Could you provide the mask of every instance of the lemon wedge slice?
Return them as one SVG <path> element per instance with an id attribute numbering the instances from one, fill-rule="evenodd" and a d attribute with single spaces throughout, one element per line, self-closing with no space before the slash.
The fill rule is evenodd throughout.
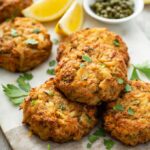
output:
<path id="1" fill-rule="evenodd" d="M 62 16 L 69 7 L 74 0 L 41 0 L 33 4 L 29 7 L 23 10 L 22 12 L 24 15 L 24 16 L 33 18 L 37 20 L 42 22 L 51 21 L 56 19 Z"/>
<path id="2" fill-rule="evenodd" d="M 146 4 L 150 4 L 150 0 L 144 0 L 145 5 Z"/>
<path id="3" fill-rule="evenodd" d="M 80 2 L 75 1 L 67 11 L 57 24 L 55 28 L 55 32 L 59 34 L 64 36 L 67 35 L 68 35 L 80 29 L 83 23 L 84 17 L 84 13 L 82 5 Z"/>

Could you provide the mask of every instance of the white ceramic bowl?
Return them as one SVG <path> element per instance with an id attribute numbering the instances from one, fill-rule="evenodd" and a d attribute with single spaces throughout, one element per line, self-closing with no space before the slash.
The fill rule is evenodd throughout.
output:
<path id="1" fill-rule="evenodd" d="M 125 18 L 117 19 L 110 19 L 99 16 L 94 13 L 90 7 L 96 0 L 84 0 L 83 3 L 84 8 L 87 13 L 92 17 L 100 21 L 111 24 L 121 23 L 126 22 L 134 18 L 141 13 L 144 7 L 144 3 L 143 0 L 134 0 L 135 10 L 134 8 L 134 13 L 131 15 Z"/>

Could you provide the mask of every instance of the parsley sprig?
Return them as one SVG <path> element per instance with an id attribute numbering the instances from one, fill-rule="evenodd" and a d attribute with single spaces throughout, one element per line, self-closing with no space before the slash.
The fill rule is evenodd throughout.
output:
<path id="1" fill-rule="evenodd" d="M 29 81 L 33 78 L 32 74 L 27 73 L 23 73 L 25 74 L 20 75 L 17 80 L 17 86 L 13 84 L 2 85 L 3 89 L 4 92 L 7 97 L 8 95 L 9 100 L 15 105 L 20 105 L 23 101 L 26 96 L 28 96 L 29 91 L 31 87 L 29 83 Z"/>
<path id="2" fill-rule="evenodd" d="M 129 79 L 134 80 L 141 80 L 140 76 L 139 78 L 139 73 L 143 73 L 149 80 L 150 78 L 150 63 L 146 62 L 144 62 L 144 63 L 136 65 L 131 65 L 133 66 L 132 75 L 131 73 L 131 78 Z"/>
<path id="3" fill-rule="evenodd" d="M 49 67 L 51 67 L 47 70 L 47 74 L 51 75 L 55 75 L 55 71 L 54 66 L 56 65 L 56 61 L 55 60 L 51 60 L 49 63 Z"/>

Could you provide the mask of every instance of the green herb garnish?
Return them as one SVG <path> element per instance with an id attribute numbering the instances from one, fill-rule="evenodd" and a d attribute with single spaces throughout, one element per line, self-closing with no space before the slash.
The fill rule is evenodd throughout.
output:
<path id="1" fill-rule="evenodd" d="M 31 103 L 32 107 L 33 106 L 36 104 L 37 100 L 32 100 Z"/>
<path id="2" fill-rule="evenodd" d="M 93 143 L 99 139 L 100 137 L 104 137 L 106 135 L 104 129 L 103 128 L 99 128 L 98 130 L 93 133 L 93 134 L 88 137 L 89 144 L 88 142 L 87 147 L 87 148 L 91 148 Z"/>
<path id="3" fill-rule="evenodd" d="M 53 42 L 56 46 L 59 42 L 59 40 L 57 39 L 53 39 Z"/>
<path id="4" fill-rule="evenodd" d="M 34 31 L 32 32 L 37 34 L 41 32 L 39 28 L 37 28 L 33 30 Z"/>
<path id="5" fill-rule="evenodd" d="M 124 82 L 124 80 L 120 78 L 118 78 L 117 81 L 119 84 L 123 84 Z"/>
<path id="6" fill-rule="evenodd" d="M 56 62 L 57 61 L 53 60 L 49 62 L 49 66 L 51 67 L 55 66 Z"/>
<path id="7" fill-rule="evenodd" d="M 128 92 L 132 91 L 132 87 L 128 84 L 126 84 L 125 89 L 126 92 Z"/>
<path id="8" fill-rule="evenodd" d="M 122 111 L 124 110 L 123 106 L 120 104 L 118 104 L 114 106 L 113 109 L 113 110 Z"/>
<path id="9" fill-rule="evenodd" d="M 47 72 L 49 75 L 55 75 L 55 69 L 48 69 Z"/>
<path id="10" fill-rule="evenodd" d="M 48 144 L 47 147 L 48 150 L 51 150 L 50 144 Z"/>
<path id="11" fill-rule="evenodd" d="M 22 76 L 21 74 L 17 80 L 17 82 L 20 88 L 25 91 L 28 92 L 30 89 L 31 88 L 29 82 L 27 82 L 33 78 L 32 74 L 26 73 L 25 72 Z"/>
<path id="12" fill-rule="evenodd" d="M 25 74 L 19 76 L 17 80 L 18 86 L 16 86 L 12 84 L 8 84 L 5 86 L 6 85 L 1 86 L 3 87 L 3 90 L 6 96 L 8 96 L 8 97 L 13 104 L 16 105 L 20 105 L 23 101 L 26 96 L 28 96 L 29 91 L 31 87 L 30 86 L 29 82 L 28 81 L 32 79 L 32 75 L 30 74 L 25 73 Z"/>
<path id="13" fill-rule="evenodd" d="M 101 69 L 102 68 L 105 68 L 106 66 L 106 65 L 102 63 L 103 64 L 100 64 Z"/>
<path id="14" fill-rule="evenodd" d="M 134 110 L 131 108 L 128 109 L 128 114 L 130 115 L 134 115 L 135 111 L 134 113 Z"/>
<path id="15" fill-rule="evenodd" d="M 59 107 L 59 109 L 63 110 L 62 111 L 66 110 L 65 104 L 60 104 Z"/>
<path id="16" fill-rule="evenodd" d="M 50 96 L 54 96 L 54 92 L 50 90 L 44 90 L 45 93 Z"/>
<path id="17" fill-rule="evenodd" d="M 115 39 L 113 42 L 114 46 L 119 47 L 120 45 L 119 40 Z"/>
<path id="18" fill-rule="evenodd" d="M 80 68 L 84 68 L 85 66 L 84 62 L 83 64 L 82 62 L 80 65 Z"/>
<path id="19" fill-rule="evenodd" d="M 11 36 L 13 37 L 17 37 L 18 35 L 17 31 L 15 29 L 11 29 Z"/>
<path id="20" fill-rule="evenodd" d="M 130 79 L 133 80 L 140 80 L 139 76 L 135 67 L 134 66 L 131 77 Z"/>
<path id="21" fill-rule="evenodd" d="M 92 62 L 92 59 L 87 55 L 83 55 L 82 58 L 82 60 L 88 62 Z"/>
<path id="22" fill-rule="evenodd" d="M 110 139 L 104 139 L 104 144 L 107 150 L 111 150 L 115 143 L 115 142 Z"/>
<path id="23" fill-rule="evenodd" d="M 26 44 L 31 45 L 37 45 L 38 43 L 38 41 L 34 39 L 27 39 L 25 42 Z"/>

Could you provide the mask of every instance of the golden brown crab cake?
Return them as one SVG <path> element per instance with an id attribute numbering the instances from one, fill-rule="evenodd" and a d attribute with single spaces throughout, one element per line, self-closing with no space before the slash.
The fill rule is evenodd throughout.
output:
<path id="1" fill-rule="evenodd" d="M 119 140 L 123 143 L 125 144 L 134 146 L 138 144 L 143 143 L 150 141 L 150 85 L 149 83 L 145 83 L 141 81 L 132 81 L 127 84 L 126 89 L 127 92 L 122 95 L 122 97 L 118 98 L 116 102 L 108 103 L 106 112 L 104 112 L 104 126 L 106 130 L 107 131 L 114 137 Z"/>
<path id="2" fill-rule="evenodd" d="M 43 62 L 49 57 L 51 50 L 52 43 L 51 43 L 49 34 L 48 33 L 44 26 L 40 23 L 32 19 L 28 18 L 16 18 L 12 21 L 6 22 L 1 25 L 0 26 L 0 67 L 2 67 L 13 72 L 24 72 L 34 68 Z"/>
<path id="3" fill-rule="evenodd" d="M 124 88 L 127 78 L 127 68 L 125 62 L 117 51 L 106 45 L 98 45 L 92 49 L 88 50 L 80 48 L 81 49 L 76 56 L 76 49 L 75 49 L 70 53 L 67 54 L 63 56 L 59 62 L 55 72 L 56 74 L 55 84 L 58 89 L 62 91 L 65 95 L 65 96 L 71 100 L 76 101 L 90 105 L 96 105 L 101 104 L 102 101 L 111 101 L 116 99 Z"/>
<path id="4" fill-rule="evenodd" d="M 78 56 L 78 51 L 86 50 L 87 51 L 97 48 L 100 45 L 105 44 L 103 45 L 108 45 L 115 50 L 119 52 L 119 53 L 124 59 L 126 64 L 128 65 L 129 59 L 128 49 L 126 45 L 120 36 L 112 32 L 111 32 L 105 28 L 88 28 L 83 30 L 82 30 L 71 35 L 64 39 L 61 43 L 58 50 L 59 55 L 58 56 L 58 60 L 59 60 L 65 55 L 69 53 L 76 53 Z"/>
<path id="5" fill-rule="evenodd" d="M 23 123 L 29 125 L 31 131 L 40 137 L 41 139 L 46 140 L 50 139 L 54 141 L 62 143 L 62 142 L 66 142 L 72 140 L 79 140 L 84 136 L 90 132 L 92 128 L 94 128 L 97 122 L 97 116 L 96 118 L 97 109 L 98 108 L 89 106 L 85 105 L 81 105 L 80 103 L 70 101 L 63 96 L 54 86 L 53 79 L 50 79 L 50 80 L 46 82 L 38 88 L 32 89 L 29 95 L 24 102 L 22 106 L 23 110 Z"/>
<path id="6" fill-rule="evenodd" d="M 20 16 L 23 14 L 21 13 L 23 9 L 31 5 L 32 4 L 32 0 L 0 0 L 0 22 L 4 21 L 8 19 L 14 18 L 15 17 Z"/>

